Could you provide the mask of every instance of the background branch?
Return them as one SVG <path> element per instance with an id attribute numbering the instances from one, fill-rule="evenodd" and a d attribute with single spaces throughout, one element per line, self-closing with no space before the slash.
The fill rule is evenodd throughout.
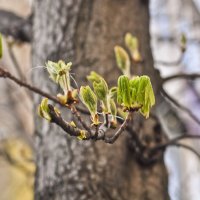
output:
<path id="1" fill-rule="evenodd" d="M 32 39 L 32 15 L 31 15 L 27 18 L 23 18 L 15 14 L 15 13 L 3 10 L 0 10 L 0 32 L 6 35 L 7 36 L 11 36 L 15 39 L 19 41 L 26 42 L 30 42 Z"/>

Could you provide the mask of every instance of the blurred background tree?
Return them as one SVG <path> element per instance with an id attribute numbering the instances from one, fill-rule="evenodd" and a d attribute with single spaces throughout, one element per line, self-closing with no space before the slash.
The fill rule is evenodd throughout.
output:
<path id="1" fill-rule="evenodd" d="M 12 25 L 16 16 L 2 14 L 1 19 L 10 18 L 9 28 L 3 34 L 10 34 L 16 39 L 28 42 L 31 38 L 32 50 L 33 84 L 54 94 L 57 89 L 50 82 L 45 71 L 41 67 L 48 59 L 55 60 L 61 59 L 71 61 L 75 64 L 73 72 L 76 78 L 81 83 L 85 82 L 85 77 L 91 70 L 95 70 L 105 77 L 111 85 L 115 84 L 117 78 L 120 73 L 115 66 L 113 47 L 117 44 L 122 44 L 123 37 L 126 32 L 131 32 L 137 36 L 141 43 L 141 51 L 145 61 L 141 68 L 142 73 L 151 76 L 157 95 L 157 106 L 155 114 L 159 117 L 165 132 L 170 138 L 183 134 L 198 134 L 199 126 L 195 124 L 187 114 L 183 115 L 181 108 L 177 110 L 164 100 L 159 91 L 159 74 L 153 67 L 159 68 L 163 76 L 184 72 L 198 72 L 198 67 L 193 71 L 194 67 L 187 68 L 186 56 L 195 54 L 197 47 L 190 42 L 197 41 L 198 29 L 197 23 L 199 19 L 197 1 L 161 1 L 151 0 L 151 22 L 152 44 L 155 60 L 155 66 L 153 63 L 150 46 L 149 27 L 149 2 L 145 0 L 123 1 L 80 1 L 40 1 L 34 0 L 33 5 L 33 16 L 22 19 L 20 18 Z M 35 186 L 35 199 L 42 199 L 158 199 L 168 199 L 167 188 L 167 173 L 162 160 L 155 165 L 146 167 L 139 165 L 127 143 L 127 137 L 120 138 L 116 144 L 109 146 L 103 143 L 81 142 L 67 136 L 57 127 L 48 124 L 35 116 L 35 135 L 37 160 L 36 161 L 37 169 Z M 13 121 L 15 125 L 9 126 L 4 117 L 1 121 L 1 130 L 3 138 L 9 135 L 19 135 L 27 140 L 27 133 L 32 133 L 31 123 L 31 107 L 32 103 L 26 92 L 15 87 L 16 93 L 12 91 L 6 81 L 5 87 L 9 97 L 4 100 L 8 106 L 3 105 L 4 112 L 3 116 L 8 116 L 9 122 Z M 199 172 L 199 165 L 196 156 L 173 148 L 167 152 L 166 161 L 170 174 L 170 193 L 171 199 L 198 199 L 198 181 L 189 181 L 184 174 L 184 168 L 181 163 L 185 166 L 189 159 L 196 163 L 195 172 Z M 185 102 L 186 107 L 189 101 L 196 109 L 191 108 L 193 112 L 198 111 L 198 90 L 196 81 L 185 81 L 180 83 L 179 79 L 176 87 L 168 85 L 166 91 Z M 151 136 L 156 132 L 155 127 L 158 121 L 151 119 L 145 122 L 138 119 L 143 126 L 139 126 L 140 137 Z M 30 66 L 25 61 L 24 53 L 21 59 L 17 56 L 22 74 L 14 61 L 14 69 L 21 79 L 26 78 L 30 83 L 30 73 L 22 66 Z M 185 31 L 189 39 L 189 46 L 183 57 L 178 44 L 180 33 Z M 16 46 L 23 46 L 21 42 L 13 45 L 8 37 L 8 52 L 13 58 L 13 50 L 17 54 L 19 50 L 15 50 Z M 23 103 L 14 104 L 13 94 L 17 94 L 17 99 L 23 99 Z M 33 105 L 37 106 L 42 97 L 35 96 Z M 11 106 L 22 114 L 17 113 L 12 117 Z M 195 58 L 190 56 L 187 60 L 190 66 Z M 11 66 L 12 64 L 4 57 L 5 66 Z M 0 26 L 0 31 L 6 30 L 4 24 Z M 192 171 L 188 171 L 188 176 L 193 179 Z M 178 12 L 179 8 L 187 10 L 187 12 Z M 195 146 L 194 142 L 186 141 L 190 145 Z M 32 37 L 30 27 L 34 28 Z M 67 118 L 71 119 L 70 114 L 66 113 Z M 23 111 L 28 103 L 28 110 Z M 191 26 L 196 32 L 191 32 Z M 193 20 L 195 24 L 189 25 Z M 197 61 L 194 66 L 199 66 Z M 171 175 L 175 173 L 176 177 Z M 180 24 L 177 28 L 178 21 Z M 181 62 L 179 57 L 181 54 Z"/>

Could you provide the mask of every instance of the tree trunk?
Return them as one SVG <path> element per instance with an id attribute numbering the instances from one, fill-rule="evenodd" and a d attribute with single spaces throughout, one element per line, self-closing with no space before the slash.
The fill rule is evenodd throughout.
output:
<path id="1" fill-rule="evenodd" d="M 35 188 L 35 195 L 36 199 L 49 200 L 76 200 L 103 199 L 128 200 L 132 199 L 137 200 L 163 200 L 168 199 L 166 171 L 163 160 L 151 166 L 145 167 L 140 166 L 134 157 L 134 155 L 128 147 L 127 142 L 128 138 L 126 134 L 119 138 L 115 144 L 111 145 L 101 142 L 83 141 L 79 141 L 75 138 L 69 137 L 59 128 L 40 119 L 36 115 L 35 119 L 37 154 L 37 170 Z M 92 69 L 103 75 L 110 85 L 114 85 L 120 73 L 116 67 L 113 50 L 114 45 L 123 43 L 123 37 L 126 32 L 130 32 L 138 36 L 141 42 L 142 50 L 145 60 L 142 70 L 142 74 L 148 74 L 152 79 L 156 90 L 156 85 L 155 72 L 153 68 L 153 63 L 150 46 L 148 0 L 91 0 L 34 0 L 34 7 L 33 48 L 33 66 L 43 65 L 48 59 L 56 61 L 60 59 L 72 61 L 77 65 L 72 70 L 77 81 L 83 84 L 86 76 Z M 49 79 L 46 70 L 34 70 L 33 82 L 39 87 L 56 95 L 56 87 Z M 35 99 L 36 108 L 41 98 L 36 95 Z M 67 114 L 64 116 L 70 120 L 70 112 L 63 111 Z M 153 129 L 148 127 L 148 131 Z"/>

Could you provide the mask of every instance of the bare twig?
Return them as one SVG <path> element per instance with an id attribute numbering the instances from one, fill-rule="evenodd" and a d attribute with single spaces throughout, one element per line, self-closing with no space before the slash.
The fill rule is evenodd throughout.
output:
<path id="1" fill-rule="evenodd" d="M 115 142 L 121 134 L 126 128 L 127 127 L 129 122 L 131 119 L 132 112 L 129 112 L 125 120 L 120 127 L 116 133 L 111 137 L 105 137 L 104 139 L 106 143 L 110 143 L 111 144 Z"/>
<path id="2" fill-rule="evenodd" d="M 126 128 L 131 118 L 131 114 L 133 114 L 130 112 L 125 120 L 116 133 L 112 136 L 106 136 L 104 131 L 101 129 L 98 130 L 98 134 L 96 134 L 96 129 L 95 131 L 89 130 L 91 131 L 83 130 L 82 130 L 76 127 L 71 126 L 69 123 L 64 120 L 60 114 L 56 113 L 53 106 L 51 105 L 49 105 L 51 119 L 51 123 L 55 123 L 56 124 L 60 127 L 67 133 L 71 136 L 73 136 L 77 137 L 81 136 L 82 131 L 84 131 L 85 136 L 84 140 L 89 140 L 91 139 L 96 141 L 97 140 L 102 140 L 106 143 L 113 144 L 118 138 Z"/>
<path id="3" fill-rule="evenodd" d="M 5 70 L 2 68 L 0 68 L 0 79 L 1 77 L 3 78 L 7 78 L 13 81 L 17 84 L 23 87 L 24 87 L 29 90 L 42 96 L 46 97 L 56 103 L 62 105 L 60 106 L 64 106 L 56 97 L 49 94 L 43 91 L 36 87 L 32 86 L 29 84 L 23 81 L 22 81 L 14 76 L 9 72 Z"/>
<path id="4" fill-rule="evenodd" d="M 91 133 L 91 130 L 88 126 L 82 119 L 80 115 L 75 106 L 72 106 L 71 108 L 72 114 L 76 117 L 83 127 L 85 129 L 90 133 Z"/>
<path id="5" fill-rule="evenodd" d="M 196 123 L 200 124 L 200 120 L 191 112 L 191 110 L 186 107 L 182 105 L 173 98 L 172 98 L 162 87 L 161 92 L 165 98 L 166 98 L 177 107 L 179 108 L 188 114 Z"/>
<path id="6" fill-rule="evenodd" d="M 167 83 L 165 82 L 175 79 L 181 79 L 194 80 L 198 78 L 200 78 L 200 74 L 196 73 L 192 73 L 194 74 L 178 74 L 174 75 L 164 78 L 163 79 L 163 83 Z"/>

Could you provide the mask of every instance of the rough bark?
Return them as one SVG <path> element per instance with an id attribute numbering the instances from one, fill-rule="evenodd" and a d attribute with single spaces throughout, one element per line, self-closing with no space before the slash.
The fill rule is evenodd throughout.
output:
<path id="1" fill-rule="evenodd" d="M 50 125 L 36 116 L 35 119 L 36 124 L 37 170 L 35 188 L 35 195 L 36 199 L 72 200 L 107 199 L 123 200 L 121 199 L 147 200 L 156 199 L 161 200 L 168 199 L 167 191 L 166 170 L 162 161 L 152 166 L 144 167 L 140 166 L 134 158 L 133 152 L 128 149 L 127 134 L 122 137 L 113 145 L 109 145 L 102 142 L 79 141 L 76 139 L 69 137 L 54 125 Z M 85 77 L 91 70 L 95 70 L 104 76 L 111 85 L 116 84 L 116 80 L 119 74 L 120 74 L 115 65 L 113 50 L 114 45 L 123 43 L 123 37 L 126 32 L 131 32 L 139 37 L 145 61 L 141 73 L 150 75 L 156 90 L 156 73 L 153 68 L 153 64 L 150 46 L 148 1 L 134 0 L 67 0 L 61 0 L 57 1 L 51 0 L 35 0 L 34 5 L 33 38 L 33 66 L 43 65 L 47 59 L 55 60 L 62 59 L 79 63 L 73 71 L 77 80 L 82 83 L 85 81 Z M 41 71 L 35 70 L 33 79 L 35 84 L 50 92 L 55 93 L 56 89 L 49 79 L 45 70 Z M 153 127 L 148 126 L 148 128 L 143 127 L 141 132 L 148 132 L 153 135 Z M 35 98 L 35 107 L 39 103 L 40 99 L 37 95 Z M 66 114 L 66 118 L 70 119 L 70 114 Z"/>

